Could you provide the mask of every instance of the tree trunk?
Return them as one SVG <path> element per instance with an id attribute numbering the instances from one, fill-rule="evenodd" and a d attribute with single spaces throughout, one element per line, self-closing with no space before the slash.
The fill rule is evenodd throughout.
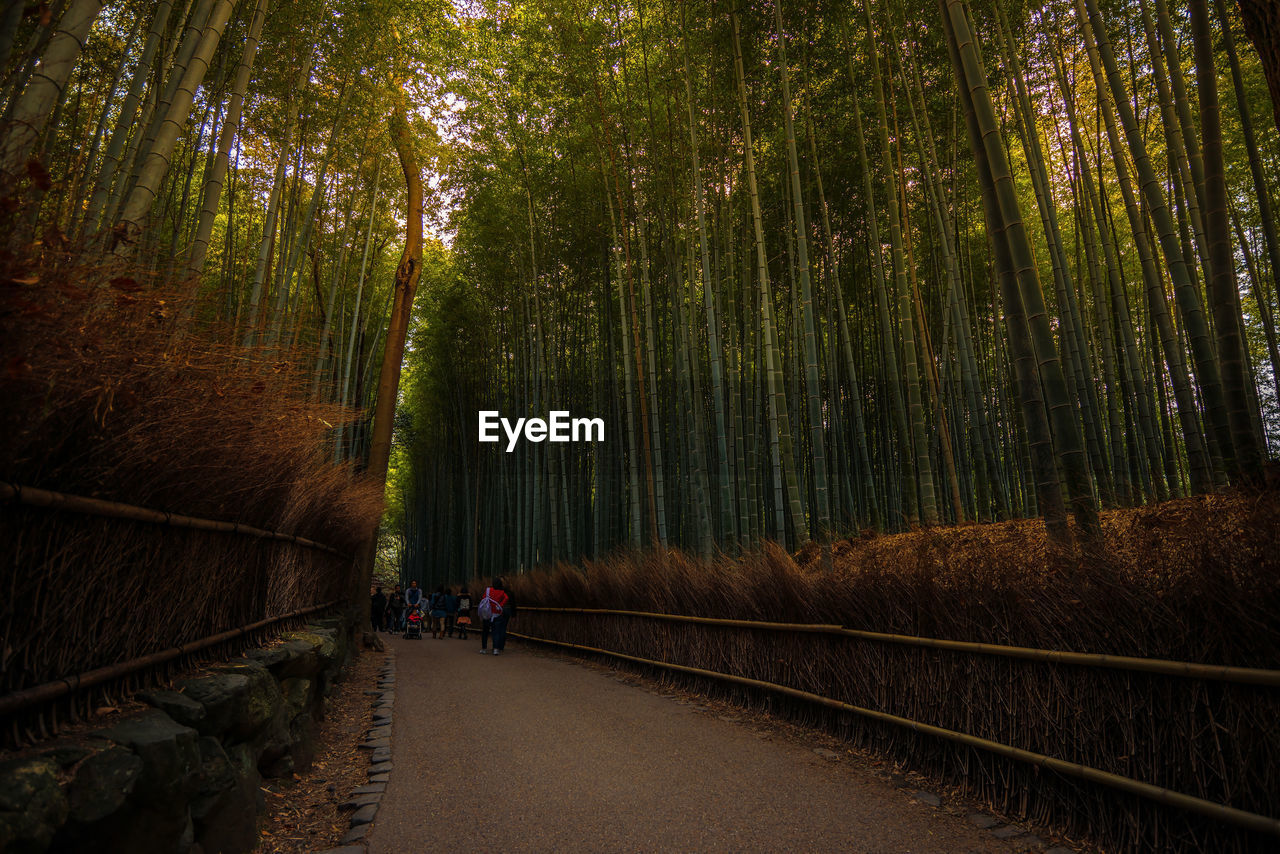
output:
<path id="1" fill-rule="evenodd" d="M 1259 55 L 1269 87 L 1277 129 L 1280 130 L 1280 5 L 1273 0 L 1238 0 L 1245 29 Z"/>
<path id="2" fill-rule="evenodd" d="M 393 298 L 380 372 L 366 475 L 382 494 L 385 489 L 397 396 L 407 334 L 413 302 L 421 272 L 423 244 L 423 193 L 421 172 L 407 117 L 407 98 L 398 84 L 395 91 L 395 109 L 390 121 L 390 132 L 404 173 L 407 191 L 406 240 L 395 275 Z M 369 623 L 367 590 L 370 586 L 378 539 L 378 529 L 371 530 L 360 570 L 354 576 L 356 583 L 352 596 L 362 609 L 363 626 Z"/>

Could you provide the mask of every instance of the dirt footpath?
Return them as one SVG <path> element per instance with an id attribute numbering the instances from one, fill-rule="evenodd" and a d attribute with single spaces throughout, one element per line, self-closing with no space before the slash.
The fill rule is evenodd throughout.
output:
<path id="1" fill-rule="evenodd" d="M 681 702 L 620 682 L 601 670 L 534 653 L 514 640 L 502 656 L 479 655 L 477 640 L 394 640 L 398 660 L 392 749 L 394 768 L 369 838 L 369 851 L 381 854 L 435 850 L 528 851 L 697 851 L 1012 852 L 1020 847 L 921 802 L 852 761 L 826 759 L 799 743 L 765 737 L 742 722 L 709 715 Z"/>

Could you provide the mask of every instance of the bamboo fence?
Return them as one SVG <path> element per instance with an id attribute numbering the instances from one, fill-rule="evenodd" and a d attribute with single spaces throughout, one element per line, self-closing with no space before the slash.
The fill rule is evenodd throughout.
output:
<path id="1" fill-rule="evenodd" d="M 1064 822 L 1100 841 L 1127 847 L 1139 839 L 1175 850 L 1199 847 L 1207 837 L 1218 839 L 1229 850 L 1269 850 L 1280 837 L 1280 819 L 1271 815 L 1250 765 L 1229 776 L 1229 766 L 1187 771 L 1185 759 L 1165 755 L 1165 768 L 1181 767 L 1160 785 L 1145 778 L 1167 746 L 1161 737 L 1108 724 L 1059 728 L 1053 737 L 1034 728 L 1070 708 L 1074 694 L 1068 686 L 1079 683 L 1089 668 L 1113 672 L 1097 690 L 1115 698 L 1116 709 L 1145 707 L 1145 696 L 1200 696 L 1212 684 L 1222 685 L 1222 698 L 1237 707 L 1231 719 L 1219 719 L 1225 759 L 1237 745 L 1256 744 L 1258 735 L 1228 729 L 1274 706 L 1280 670 L 954 640 L 853 629 L 834 624 L 703 617 L 654 611 L 522 605 L 532 624 L 516 638 L 692 677 L 696 691 L 720 682 L 740 701 L 772 708 L 769 695 L 801 701 L 789 714 L 814 722 L 806 708 L 825 708 L 903 733 L 906 740 L 863 735 L 855 739 L 923 765 L 968 787 L 969 773 L 977 774 L 975 793 L 1004 803 L 1003 810 L 1035 814 L 1054 825 Z M 912 705 L 896 694 L 897 679 L 937 680 L 939 666 L 954 678 L 979 679 L 973 697 L 993 706 L 978 715 L 929 720 L 931 704 L 921 695 Z M 1013 768 L 1053 772 L 1062 782 L 1045 788 L 1028 804 L 1023 774 L 1007 774 L 983 760 L 970 765 L 959 753 L 946 760 L 927 740 L 976 750 Z M 922 654 L 927 659 L 886 659 L 880 665 L 853 650 L 861 646 Z M 1209 826 L 1192 830 L 1187 817 L 1169 825 L 1151 810 L 1210 818 Z M 999 659 L 1028 662 L 1025 674 L 992 668 Z M 820 637 L 856 645 L 846 653 L 826 649 Z M 1102 794 L 1108 790 L 1134 797 L 1133 806 Z M 862 701 L 868 677 L 880 684 Z M 1035 716 L 1026 717 L 1028 701 L 1041 704 Z M 1055 744 L 1079 761 L 1054 756 Z M 944 654 L 935 664 L 926 664 L 930 650 Z M 1144 755 L 1144 762 L 1133 763 L 1119 753 Z M 1177 788 L 1191 778 L 1196 795 Z M 556 615 L 585 618 L 562 625 Z M 829 719 L 849 737 L 848 723 Z M 668 635 L 658 625 L 693 634 Z M 872 667 L 848 685 L 839 681 Z M 1247 834 L 1227 844 L 1226 833 Z M 734 694 L 731 686 L 748 689 L 746 696 Z M 1067 819 L 1078 808 L 1083 819 Z M 1158 704 L 1144 712 L 1158 715 Z M 644 622 L 654 627 L 636 632 Z M 1001 673 L 1009 682 L 1000 689 Z"/>
<path id="2" fill-rule="evenodd" d="M 101 704 L 109 705 L 145 685 L 155 684 L 176 666 L 188 666 L 218 647 L 225 653 L 264 640 L 265 632 L 344 603 L 346 553 L 313 539 L 235 522 L 196 517 L 0 481 L 0 523 L 12 536 L 15 579 L 3 612 L 5 661 L 0 671 L 0 719 L 6 744 L 14 747 L 58 733 L 61 719 L 77 719 Z M 115 570 L 107 576 L 83 572 L 96 561 Z M 112 520 L 105 529 L 88 520 Z M 168 603 L 161 614 L 154 609 L 159 602 Z"/>

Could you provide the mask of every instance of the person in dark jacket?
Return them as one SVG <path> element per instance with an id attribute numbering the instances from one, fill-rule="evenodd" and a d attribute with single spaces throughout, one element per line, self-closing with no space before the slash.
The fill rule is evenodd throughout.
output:
<path id="1" fill-rule="evenodd" d="M 459 597 L 453 593 L 452 588 L 446 588 L 445 593 L 445 603 L 446 619 L 445 628 L 447 636 L 451 638 L 454 636 L 454 630 L 459 611 Z"/>
<path id="2" fill-rule="evenodd" d="M 381 630 L 384 624 L 386 608 L 387 608 L 387 599 L 381 586 L 377 586 L 374 593 L 371 596 L 371 617 L 372 629 L 376 632 Z"/>
<path id="3" fill-rule="evenodd" d="M 440 585 L 430 599 L 430 618 L 433 638 L 440 639 L 445 638 L 446 601 L 444 587 Z"/>
<path id="4" fill-rule="evenodd" d="M 387 604 L 387 610 L 386 631 L 391 632 L 401 631 L 406 614 L 405 596 L 401 586 L 397 584 Z"/>

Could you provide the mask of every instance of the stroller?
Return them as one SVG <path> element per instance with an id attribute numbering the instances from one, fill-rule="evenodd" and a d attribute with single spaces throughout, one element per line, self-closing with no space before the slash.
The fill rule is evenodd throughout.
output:
<path id="1" fill-rule="evenodd" d="M 420 606 L 412 606 L 409 611 L 403 636 L 404 639 L 422 639 L 423 635 L 422 632 L 423 618 Z"/>

